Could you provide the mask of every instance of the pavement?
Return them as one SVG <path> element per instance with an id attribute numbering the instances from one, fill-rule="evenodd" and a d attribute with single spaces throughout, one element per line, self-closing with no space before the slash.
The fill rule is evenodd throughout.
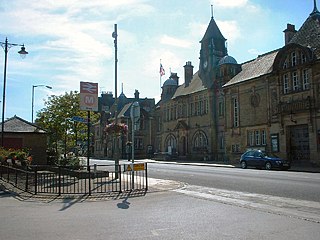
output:
<path id="1" fill-rule="evenodd" d="M 165 160 L 145 159 L 138 159 L 140 160 L 135 160 L 136 163 L 141 162 L 145 162 L 163 164 L 169 164 L 184 165 L 203 166 L 214 167 L 235 168 L 240 168 L 240 165 L 220 162 L 210 161 L 196 161 L 174 160 Z M 320 166 L 316 166 L 294 165 L 287 171 L 300 172 L 320 173 Z M 121 163 L 128 163 L 128 161 L 126 160 L 122 160 Z"/>

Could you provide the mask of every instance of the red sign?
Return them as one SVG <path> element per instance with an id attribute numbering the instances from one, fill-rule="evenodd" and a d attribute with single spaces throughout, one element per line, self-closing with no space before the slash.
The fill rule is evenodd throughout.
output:
<path id="1" fill-rule="evenodd" d="M 93 111 L 98 111 L 98 83 L 82 82 L 80 82 L 80 110 Z"/>

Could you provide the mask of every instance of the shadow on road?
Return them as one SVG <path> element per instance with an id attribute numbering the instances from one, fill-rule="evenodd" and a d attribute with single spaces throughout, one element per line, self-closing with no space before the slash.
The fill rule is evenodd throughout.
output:
<path id="1" fill-rule="evenodd" d="M 75 204 L 83 200 L 84 197 L 83 196 L 75 199 L 73 198 L 69 198 L 67 197 L 63 199 L 63 205 L 61 209 L 58 211 L 63 211 L 69 208 Z"/>

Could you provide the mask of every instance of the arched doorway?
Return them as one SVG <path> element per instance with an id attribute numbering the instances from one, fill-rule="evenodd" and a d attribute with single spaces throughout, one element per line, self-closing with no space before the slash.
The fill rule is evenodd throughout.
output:
<path id="1" fill-rule="evenodd" d="M 176 138 L 173 134 L 169 134 L 166 139 L 165 141 L 165 145 L 166 151 L 167 152 L 170 154 L 176 154 L 177 150 L 177 142 Z"/>

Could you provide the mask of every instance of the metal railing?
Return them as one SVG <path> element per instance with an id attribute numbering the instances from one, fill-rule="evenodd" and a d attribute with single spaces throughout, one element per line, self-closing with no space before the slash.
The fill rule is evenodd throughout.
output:
<path id="1" fill-rule="evenodd" d="M 147 163 L 139 163 L 132 167 L 132 165 L 119 165 L 115 167 L 115 165 L 93 165 L 89 166 L 88 170 L 75 170 L 67 167 L 59 166 L 34 166 L 30 169 L 22 169 L 7 165 L 0 164 L 0 179 L 9 183 L 20 190 L 34 194 L 53 194 L 57 195 L 70 194 L 89 194 L 87 195 L 117 192 L 122 192 L 136 190 L 148 191 L 147 168 Z"/>

